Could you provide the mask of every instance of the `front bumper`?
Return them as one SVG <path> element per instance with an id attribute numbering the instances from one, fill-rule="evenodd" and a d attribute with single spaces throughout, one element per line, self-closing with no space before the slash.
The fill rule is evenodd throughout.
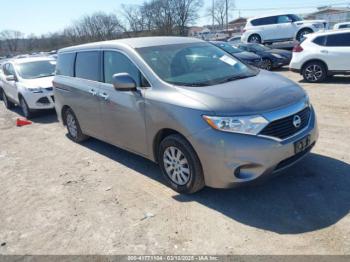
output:
<path id="1" fill-rule="evenodd" d="M 216 188 L 227 188 L 232 187 L 252 181 L 280 171 L 292 165 L 309 152 L 318 139 L 318 130 L 316 117 L 313 108 L 312 110 L 309 125 L 302 131 L 292 137 L 282 140 L 266 137 L 229 133 L 219 131 L 209 128 L 189 138 L 201 161 L 205 178 L 205 185 Z M 310 148 L 299 155 L 295 155 L 294 143 L 308 135 L 310 136 Z"/>
<path id="2" fill-rule="evenodd" d="M 291 59 L 285 58 L 278 58 L 274 60 L 273 63 L 273 67 L 275 68 L 285 66 L 290 64 Z"/>
<path id="3" fill-rule="evenodd" d="M 34 93 L 30 91 L 28 91 L 22 94 L 26 101 L 30 109 L 34 110 L 49 109 L 53 109 L 54 107 L 55 101 L 53 91 L 49 91 L 45 90 L 41 93 Z"/>

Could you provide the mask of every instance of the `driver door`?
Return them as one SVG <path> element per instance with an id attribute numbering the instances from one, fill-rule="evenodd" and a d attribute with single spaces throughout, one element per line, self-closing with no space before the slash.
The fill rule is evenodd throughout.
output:
<path id="1" fill-rule="evenodd" d="M 17 86 L 16 81 L 8 81 L 6 78 L 11 75 L 16 76 L 15 70 L 12 64 L 8 63 L 4 65 L 4 70 L 3 89 L 7 97 L 11 99 L 13 101 L 18 102 L 17 100 L 18 94 L 17 96 L 18 91 L 17 90 Z"/>

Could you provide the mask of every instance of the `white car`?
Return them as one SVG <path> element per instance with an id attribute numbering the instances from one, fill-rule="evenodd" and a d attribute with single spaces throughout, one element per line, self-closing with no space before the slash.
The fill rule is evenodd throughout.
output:
<path id="1" fill-rule="evenodd" d="M 350 27 L 350 22 L 342 22 L 344 23 L 339 23 L 335 24 L 333 29 L 335 30 L 342 29 L 349 29 Z"/>
<path id="2" fill-rule="evenodd" d="M 320 82 L 326 79 L 328 76 L 338 74 L 346 75 L 350 74 L 350 29 L 345 30 L 331 31 L 320 33 L 309 34 L 304 41 L 293 49 L 293 56 L 290 65 L 290 70 L 292 71 L 301 73 L 306 81 L 311 82 Z"/>
<path id="3" fill-rule="evenodd" d="M 2 65 L 3 74 L 1 91 L 3 100 L 5 105 L 8 109 L 16 105 L 21 105 L 24 117 L 31 118 L 33 111 L 44 109 L 54 109 L 53 82 L 53 77 L 55 73 L 56 63 L 55 59 L 44 57 L 36 58 L 26 58 L 10 60 Z"/>
<path id="4" fill-rule="evenodd" d="M 303 39 L 304 35 L 326 29 L 328 27 L 328 23 L 324 20 L 303 20 L 298 16 L 294 14 L 277 14 L 279 15 L 264 16 L 256 17 L 248 20 L 243 32 L 242 38 L 242 42 L 257 43 L 269 43 L 291 41 L 295 40 L 300 41 Z"/>

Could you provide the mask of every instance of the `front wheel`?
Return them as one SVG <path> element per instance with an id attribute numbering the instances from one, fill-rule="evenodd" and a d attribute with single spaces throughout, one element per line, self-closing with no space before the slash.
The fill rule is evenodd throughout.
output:
<path id="1" fill-rule="evenodd" d="M 7 97 L 4 91 L 2 89 L 2 96 L 4 103 L 5 107 L 8 109 L 10 109 L 14 107 L 16 105 L 10 101 Z"/>
<path id="2" fill-rule="evenodd" d="M 271 60 L 267 58 L 264 58 L 262 61 L 262 63 L 261 68 L 266 70 L 271 71 L 273 68 L 273 64 Z"/>
<path id="3" fill-rule="evenodd" d="M 19 97 L 21 98 L 19 100 L 20 104 L 24 117 L 28 119 L 32 117 L 33 115 L 33 114 L 27 103 L 23 97 Z"/>
<path id="4" fill-rule="evenodd" d="M 166 180 L 172 189 L 180 193 L 191 194 L 200 190 L 205 186 L 203 171 L 198 156 L 190 144 L 181 135 L 170 135 L 163 140 L 160 144 L 158 152 L 158 161 L 163 174 Z"/>
<path id="5" fill-rule="evenodd" d="M 89 137 L 84 134 L 83 133 L 79 124 L 78 120 L 73 111 L 74 110 L 68 109 L 67 109 L 63 115 L 64 119 L 63 119 L 65 124 L 66 124 L 68 132 L 68 135 L 70 139 L 77 143 L 80 143 L 88 139 Z"/>
<path id="6" fill-rule="evenodd" d="M 323 63 L 315 61 L 316 62 L 311 62 L 305 65 L 302 71 L 302 73 L 304 80 L 308 81 L 306 82 L 316 83 L 324 81 L 327 77 L 327 70 Z"/>

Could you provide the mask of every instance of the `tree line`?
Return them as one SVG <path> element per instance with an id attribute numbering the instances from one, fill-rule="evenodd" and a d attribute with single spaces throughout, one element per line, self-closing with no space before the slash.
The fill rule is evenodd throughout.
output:
<path id="1" fill-rule="evenodd" d="M 91 42 L 109 40 L 130 37 L 163 35 L 178 36 L 187 36 L 187 31 L 189 26 L 195 24 L 199 17 L 199 12 L 203 7 L 203 0 L 149 0 L 140 5 L 122 5 L 122 9 L 119 14 L 99 12 L 84 16 L 79 19 L 66 28 L 58 32 L 37 36 L 32 34 L 25 37 L 25 35 L 19 31 L 7 30 L 0 32 L 0 56 L 34 52 L 55 50 L 67 46 Z M 208 8 L 207 15 L 212 17 L 213 21 L 223 28 L 226 17 L 226 0 L 215 0 L 215 4 Z M 234 0 L 228 0 L 230 12 L 233 8 L 234 4 Z"/>

